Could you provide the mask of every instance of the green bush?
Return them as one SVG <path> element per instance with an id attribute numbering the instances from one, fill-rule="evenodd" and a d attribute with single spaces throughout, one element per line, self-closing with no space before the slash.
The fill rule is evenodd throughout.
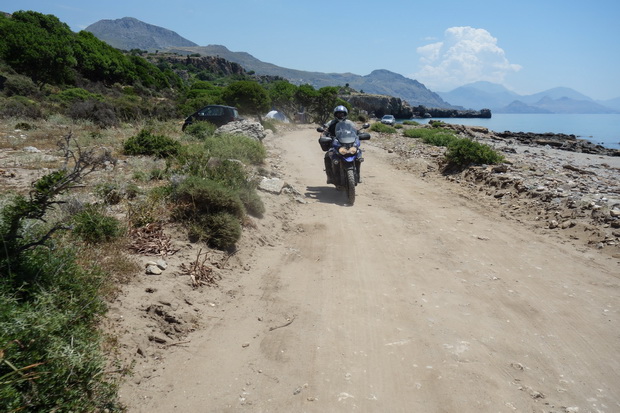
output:
<path id="1" fill-rule="evenodd" d="M 0 280 L 0 401 L 1 410 L 10 412 L 23 411 L 38 412 L 57 411 L 88 412 L 109 410 L 115 412 L 121 411 L 115 400 L 116 387 L 114 383 L 107 381 L 104 371 L 106 364 L 105 357 L 101 351 L 102 336 L 97 329 L 97 320 L 105 312 L 105 306 L 101 298 L 100 289 L 105 282 L 105 276 L 96 269 L 87 270 L 76 266 L 74 254 L 62 249 L 51 250 L 40 248 L 23 253 L 18 270 L 31 274 L 36 282 L 17 289 L 3 276 Z"/>
<path id="2" fill-rule="evenodd" d="M 379 122 L 376 122 L 371 125 L 370 130 L 375 132 L 391 134 L 397 133 L 395 128 L 388 125 L 383 124 Z"/>
<path id="3" fill-rule="evenodd" d="M 245 188 L 239 191 L 239 196 L 246 209 L 247 213 L 251 215 L 259 218 L 263 217 L 266 210 L 264 204 L 262 200 L 254 188 Z"/>
<path id="4" fill-rule="evenodd" d="M 0 117 L 7 118 L 20 118 L 39 119 L 43 117 L 43 113 L 38 103 L 23 96 L 13 96 L 9 98 L 0 98 Z"/>
<path id="5" fill-rule="evenodd" d="M 37 97 L 42 94 L 39 89 L 32 80 L 32 79 L 26 76 L 20 75 L 11 75 L 7 76 L 2 88 L 3 93 L 8 97 L 15 96 Z"/>
<path id="6" fill-rule="evenodd" d="M 209 246 L 221 249 L 227 249 L 232 248 L 241 235 L 241 220 L 245 214 L 245 209 L 237 191 L 228 187 L 217 181 L 196 177 L 188 177 L 173 190 L 173 195 L 176 205 L 174 216 L 187 224 L 189 237 L 194 241 L 206 241 Z"/>
<path id="7" fill-rule="evenodd" d="M 124 96 L 111 100 L 110 101 L 114 108 L 115 115 L 123 122 L 130 122 L 142 118 L 146 114 L 148 114 L 148 109 L 144 107 L 140 98 L 133 95 L 124 95 Z"/>
<path id="8" fill-rule="evenodd" d="M 177 155 L 181 149 L 181 145 L 178 141 L 163 135 L 153 135 L 149 130 L 142 129 L 137 136 L 132 137 L 125 141 L 123 149 L 126 155 L 151 155 L 160 158 L 165 158 Z"/>
<path id="9" fill-rule="evenodd" d="M 116 218 L 105 215 L 100 208 L 94 205 L 89 205 L 73 217 L 74 226 L 73 233 L 86 242 L 94 244 L 112 241 L 120 236 L 123 232 L 121 224 Z"/>
<path id="10" fill-rule="evenodd" d="M 412 129 L 404 130 L 404 137 L 415 138 L 422 140 L 424 143 L 436 146 L 446 147 L 452 142 L 458 139 L 458 138 L 453 132 L 442 129 L 420 128 L 416 128 Z"/>
<path id="11" fill-rule="evenodd" d="M 434 128 L 441 128 L 445 126 L 447 124 L 443 121 L 437 120 L 430 120 L 428 124 Z"/>
<path id="12" fill-rule="evenodd" d="M 448 145 L 448 149 L 446 154 L 446 158 L 451 165 L 459 167 L 465 167 L 474 164 L 474 165 L 487 164 L 495 164 L 500 163 L 504 160 L 503 156 L 495 151 L 487 145 L 467 139 L 458 139 Z"/>
<path id="13" fill-rule="evenodd" d="M 15 125 L 14 129 L 19 130 L 27 130 L 25 131 L 36 129 L 36 126 L 27 122 L 19 122 Z"/>
<path id="14" fill-rule="evenodd" d="M 57 100 L 64 103 L 71 103 L 77 101 L 81 101 L 94 100 L 101 101 L 103 100 L 103 96 L 91 93 L 81 88 L 70 88 L 62 91 L 54 96 L 51 96 L 52 100 Z"/>
<path id="15" fill-rule="evenodd" d="M 173 196 L 177 203 L 177 215 L 184 217 L 190 217 L 202 214 L 210 214 L 225 211 L 239 218 L 243 217 L 245 213 L 244 207 L 235 190 L 228 187 L 219 182 L 213 180 L 196 177 L 188 177 L 175 188 L 173 190 Z"/>
<path id="16" fill-rule="evenodd" d="M 196 217 L 191 223 L 188 230 L 188 235 L 191 241 L 205 241 L 210 247 L 222 250 L 228 250 L 233 249 L 240 236 L 242 231 L 239 219 L 229 213 L 223 212 L 219 212 L 213 214 L 200 216 Z"/>
<path id="17" fill-rule="evenodd" d="M 217 126 L 209 122 L 195 122 L 186 127 L 184 132 L 189 135 L 195 138 L 203 140 L 214 135 L 214 133 L 217 128 Z"/>
<path id="18" fill-rule="evenodd" d="M 257 184 L 249 179 L 241 163 L 228 160 L 224 160 L 212 168 L 209 168 L 206 172 L 207 177 L 223 185 L 236 191 L 246 210 L 250 214 L 257 217 L 262 217 L 265 211 L 264 204 L 256 192 Z"/>

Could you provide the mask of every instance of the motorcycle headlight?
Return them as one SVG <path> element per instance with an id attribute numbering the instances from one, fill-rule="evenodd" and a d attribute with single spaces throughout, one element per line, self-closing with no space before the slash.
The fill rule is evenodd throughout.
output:
<path id="1" fill-rule="evenodd" d="M 338 150 L 339 154 L 344 156 L 347 155 L 355 155 L 357 152 L 357 147 L 353 146 L 349 148 L 341 147 Z"/>

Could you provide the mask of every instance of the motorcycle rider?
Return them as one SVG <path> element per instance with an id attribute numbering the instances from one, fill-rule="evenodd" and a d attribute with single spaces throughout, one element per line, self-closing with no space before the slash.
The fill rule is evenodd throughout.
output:
<path id="1" fill-rule="evenodd" d="M 326 126 L 327 126 L 325 135 L 334 138 L 336 134 L 335 130 L 336 126 L 339 122 L 347 122 L 353 125 L 353 122 L 347 119 L 348 113 L 347 108 L 343 105 L 338 105 L 333 109 L 334 117 Z M 331 154 L 333 151 L 333 149 L 329 149 L 325 154 L 324 160 L 327 177 L 327 184 L 331 184 L 334 183 L 332 165 Z M 361 161 L 356 160 L 356 166 L 359 173 L 361 164 Z M 360 171 L 358 183 L 362 183 L 361 175 Z"/>
<path id="2" fill-rule="evenodd" d="M 347 119 L 348 113 L 347 108 L 343 105 L 339 105 L 334 108 L 333 112 L 335 117 L 327 124 L 327 128 L 329 133 L 329 136 L 334 137 L 335 135 L 335 128 L 337 123 L 343 121 L 353 123 Z"/>

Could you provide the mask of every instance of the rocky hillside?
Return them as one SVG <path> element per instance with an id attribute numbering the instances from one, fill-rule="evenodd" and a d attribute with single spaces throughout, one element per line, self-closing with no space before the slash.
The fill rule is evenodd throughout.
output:
<path id="1" fill-rule="evenodd" d="M 180 46 L 192 47 L 197 45 L 174 32 L 170 30 L 156 26 L 148 24 L 134 18 L 126 17 L 125 18 L 113 20 L 101 20 L 87 27 L 85 30 L 91 32 L 98 38 L 104 41 L 114 47 L 123 50 L 128 50 L 137 49 L 151 51 L 149 52 L 161 51 L 171 47 Z"/>
<path id="2" fill-rule="evenodd" d="M 196 47 L 179 47 L 169 50 L 181 54 L 198 54 L 208 56 L 218 56 L 239 64 L 249 71 L 253 71 L 257 74 L 281 77 L 296 85 L 309 84 L 317 88 L 328 86 L 343 86 L 347 84 L 354 89 L 368 93 L 381 95 L 392 96 L 402 99 L 412 106 L 422 105 L 426 107 L 451 108 L 456 108 L 441 98 L 437 93 L 433 92 L 417 81 L 387 70 L 376 70 L 365 76 L 349 73 L 332 73 L 310 72 L 280 67 L 269 63 L 265 63 L 245 52 L 233 52 L 221 45 L 211 45 Z"/>
<path id="3" fill-rule="evenodd" d="M 263 75 L 281 77 L 296 85 L 309 84 L 317 88 L 328 86 L 343 86 L 347 84 L 354 89 L 373 94 L 392 96 L 402 99 L 412 106 L 422 105 L 433 108 L 456 108 L 419 82 L 386 70 L 376 70 L 365 76 L 349 73 L 331 73 L 311 72 L 285 68 L 261 61 L 246 52 L 232 52 L 224 46 L 218 45 L 199 46 L 169 30 L 142 22 L 131 17 L 115 20 L 101 20 L 85 29 L 114 47 L 126 50 L 139 49 L 151 51 L 165 51 L 184 55 L 197 54 L 204 56 L 215 56 L 240 65 L 247 71 L 253 71 L 259 75 Z"/>

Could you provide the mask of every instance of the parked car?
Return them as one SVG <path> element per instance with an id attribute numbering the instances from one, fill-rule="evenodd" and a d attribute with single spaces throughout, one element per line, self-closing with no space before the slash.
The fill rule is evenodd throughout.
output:
<path id="1" fill-rule="evenodd" d="M 182 129 L 183 131 L 189 125 L 196 121 L 207 121 L 219 127 L 233 121 L 243 120 L 239 115 L 237 108 L 229 106 L 217 105 L 209 105 L 195 112 L 185 119 Z"/>
<path id="2" fill-rule="evenodd" d="M 384 115 L 381 120 L 381 123 L 384 124 L 392 126 L 394 126 L 396 121 L 394 116 L 392 115 Z"/>

